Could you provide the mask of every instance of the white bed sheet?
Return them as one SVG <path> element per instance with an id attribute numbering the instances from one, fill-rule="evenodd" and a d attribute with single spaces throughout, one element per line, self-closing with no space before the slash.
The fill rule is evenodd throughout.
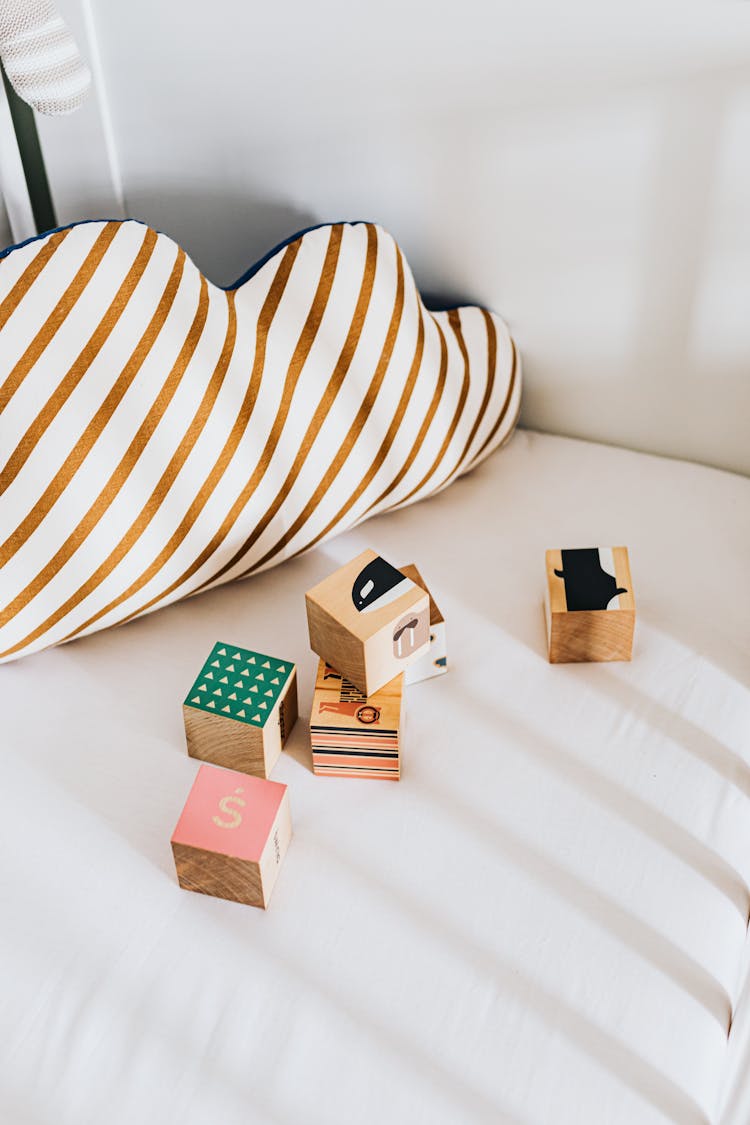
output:
<path id="1" fill-rule="evenodd" d="M 729 1072 L 727 1028 L 742 986 L 750 880 L 750 603 L 748 596 L 750 481 L 709 469 L 581 442 L 520 431 L 507 449 L 433 501 L 375 520 L 283 567 L 119 628 L 0 668 L 2 866 L 0 1120 L 8 1125 L 205 1125 L 464 1125 L 506 1121 L 524 1125 L 636 1125 L 716 1123 Z M 183 891 L 176 884 L 168 841 L 198 765 L 185 755 L 180 703 L 206 651 L 217 638 L 278 654 L 299 663 L 301 718 L 273 777 L 289 785 L 295 834 L 267 913 Z M 370 544 L 396 563 L 417 562 L 447 618 L 450 674 L 409 688 L 407 740 L 401 784 L 313 777 L 305 729 L 315 662 L 307 649 L 303 592 L 333 567 Z M 542 598 L 546 546 L 628 545 L 639 617 L 632 664 L 549 667 L 545 659 Z"/>

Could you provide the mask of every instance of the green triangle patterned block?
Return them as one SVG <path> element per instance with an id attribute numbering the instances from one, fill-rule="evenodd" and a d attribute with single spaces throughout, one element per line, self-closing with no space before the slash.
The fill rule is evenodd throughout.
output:
<path id="1" fill-rule="evenodd" d="M 216 642 L 184 700 L 185 705 L 224 718 L 231 718 L 255 727 L 263 727 L 282 693 L 294 669 L 294 664 L 254 651 L 235 648 L 222 642 Z M 256 677 L 264 682 L 264 696 L 269 700 L 268 704 L 262 702 L 254 713 L 249 712 L 243 707 L 251 700 L 238 697 L 233 691 L 219 710 L 212 696 L 224 697 L 223 691 L 215 686 L 217 680 L 223 684 L 229 683 L 228 675 L 231 671 L 237 676 L 237 661 L 267 669 L 274 673 L 270 681 L 261 673 Z M 244 687 L 239 681 L 234 687 Z M 254 684 L 249 690 L 258 691 Z"/>

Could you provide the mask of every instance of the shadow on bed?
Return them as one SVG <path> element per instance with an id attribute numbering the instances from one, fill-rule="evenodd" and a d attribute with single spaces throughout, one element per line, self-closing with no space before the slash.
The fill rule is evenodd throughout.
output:
<path id="1" fill-rule="evenodd" d="M 734 907 L 742 920 L 746 922 L 750 905 L 750 891 L 742 875 L 713 850 L 683 827 L 633 793 L 596 770 L 588 763 L 566 750 L 564 746 L 524 722 L 508 710 L 504 710 L 499 718 L 485 698 L 469 691 L 463 683 L 464 694 L 470 695 L 470 706 L 476 715 L 486 713 L 493 729 L 501 728 L 508 738 L 522 747 L 524 753 L 537 760 L 543 767 L 577 788 L 608 812 L 615 815 L 665 848 L 716 888 Z"/>
<path id="2" fill-rule="evenodd" d="M 442 790 L 423 776 L 420 780 L 420 789 L 424 796 L 439 806 L 440 817 L 459 819 L 467 830 L 482 837 L 493 854 L 500 853 L 533 881 L 543 887 L 545 894 L 551 894 L 582 915 L 634 952 L 682 989 L 716 1020 L 724 1033 L 728 1030 L 731 1013 L 731 1002 L 727 991 L 706 969 L 659 932 L 598 889 L 587 884 L 573 873 L 474 806 L 470 808 L 459 801 L 455 790 Z"/>
<path id="3" fill-rule="evenodd" d="M 501 993 L 532 1012 L 543 1021 L 557 1028 L 582 1051 L 590 1056 L 603 1068 L 679 1125 L 710 1125 L 707 1118 L 698 1104 L 648 1062 L 588 1019 L 564 1000 L 477 942 L 474 937 L 449 924 L 424 901 L 420 902 L 383 881 L 376 870 L 356 864 L 318 838 L 314 844 L 323 853 L 326 863 L 348 868 L 358 883 L 376 890 L 379 898 L 388 899 L 394 904 L 399 918 L 421 929 L 428 941 L 440 941 L 459 959 L 467 962 Z M 451 813 L 454 808 L 452 793 L 441 811 Z M 475 823 L 471 813 L 470 828 Z"/>

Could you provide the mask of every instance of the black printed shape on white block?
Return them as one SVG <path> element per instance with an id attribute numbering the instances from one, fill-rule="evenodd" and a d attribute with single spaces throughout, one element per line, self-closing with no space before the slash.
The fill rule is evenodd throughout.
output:
<path id="1" fill-rule="evenodd" d="M 378 556 L 362 569 L 353 583 L 352 592 L 352 601 L 358 612 L 367 612 L 379 609 L 395 600 L 416 586 L 415 584 L 402 573 L 382 558 Z"/>
<path id="2" fill-rule="evenodd" d="M 555 569 L 555 574 L 564 580 L 567 611 L 605 610 L 613 598 L 628 591 L 617 586 L 616 577 L 602 568 L 599 548 L 561 550 L 562 570 Z"/>

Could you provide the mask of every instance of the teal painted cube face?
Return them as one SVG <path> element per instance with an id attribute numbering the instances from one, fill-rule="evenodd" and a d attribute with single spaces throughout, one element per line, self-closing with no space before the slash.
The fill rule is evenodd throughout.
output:
<path id="1" fill-rule="evenodd" d="M 294 668 L 293 663 L 217 641 L 185 700 L 185 704 L 208 713 L 234 719 L 262 729 L 276 704 Z"/>

